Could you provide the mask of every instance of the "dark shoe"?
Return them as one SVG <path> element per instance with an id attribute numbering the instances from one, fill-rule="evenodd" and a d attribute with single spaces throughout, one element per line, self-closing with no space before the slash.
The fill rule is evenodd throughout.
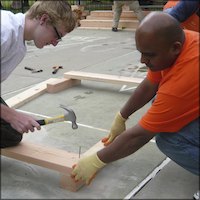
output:
<path id="1" fill-rule="evenodd" d="M 112 27 L 112 30 L 113 32 L 117 32 L 118 30 L 116 27 Z"/>

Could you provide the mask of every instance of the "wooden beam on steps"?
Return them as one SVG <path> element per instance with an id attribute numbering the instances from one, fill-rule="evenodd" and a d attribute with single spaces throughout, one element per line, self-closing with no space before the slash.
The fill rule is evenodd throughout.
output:
<path id="1" fill-rule="evenodd" d="M 140 78 L 127 77 L 123 76 L 112 75 L 104 74 L 91 73 L 87 72 L 75 71 L 70 71 L 65 73 L 64 72 L 64 77 L 67 78 L 82 80 L 96 81 L 109 83 L 118 84 L 122 84 L 129 85 L 138 84 L 142 82 L 144 80 Z"/>
<path id="2" fill-rule="evenodd" d="M 104 19 L 113 20 L 113 18 L 114 12 L 112 11 L 106 10 L 108 11 L 104 10 L 103 11 L 101 10 L 97 10 L 99 11 L 94 10 L 96 11 L 91 11 L 89 16 L 87 16 L 87 19 L 97 19 L 101 20 Z M 121 13 L 120 20 L 125 19 L 137 19 L 137 18 L 134 12 L 132 11 L 124 11 Z"/>
<path id="3" fill-rule="evenodd" d="M 50 147 L 42 146 L 27 142 L 20 142 L 19 145 L 12 147 L 5 148 L 1 149 L 1 155 L 8 157 L 25 162 L 33 164 L 50 169 L 56 171 L 58 171 L 61 175 L 61 177 L 60 186 L 71 191 L 76 191 L 85 184 L 81 182 L 80 182 L 75 183 L 72 178 L 71 180 L 70 174 L 72 170 L 72 166 L 77 163 L 78 159 L 78 154 L 72 153 L 62 150 Z"/>
<path id="4" fill-rule="evenodd" d="M 111 20 L 95 19 L 92 20 L 88 19 L 84 19 L 80 21 L 81 25 L 80 28 L 89 27 L 100 28 L 98 29 L 103 28 L 109 28 L 111 29 L 113 21 L 110 19 Z M 122 28 L 129 28 L 136 29 L 138 27 L 139 23 L 140 22 L 136 19 L 134 20 L 120 20 L 119 23 L 118 27 L 120 28 L 124 27 Z"/>

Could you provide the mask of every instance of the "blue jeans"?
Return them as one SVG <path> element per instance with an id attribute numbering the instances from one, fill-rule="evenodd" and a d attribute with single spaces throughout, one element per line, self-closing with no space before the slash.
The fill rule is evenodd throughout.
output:
<path id="1" fill-rule="evenodd" d="M 200 168 L 199 167 L 199 150 L 200 152 L 199 143 L 199 118 L 198 118 L 187 125 L 179 131 L 175 133 L 161 133 L 156 136 L 156 142 L 159 149 L 167 156 L 172 160 L 182 167 L 191 172 L 194 174 L 199 175 Z"/>

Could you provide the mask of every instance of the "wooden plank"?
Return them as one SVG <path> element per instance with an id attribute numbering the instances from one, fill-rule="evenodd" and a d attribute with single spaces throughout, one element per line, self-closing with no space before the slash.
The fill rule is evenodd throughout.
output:
<path id="1" fill-rule="evenodd" d="M 56 171 L 60 172 L 60 187 L 74 192 L 79 190 L 79 189 L 85 185 L 83 181 L 81 181 L 75 182 L 71 177 L 72 166 L 78 162 L 79 158 L 78 154 L 72 153 L 62 150 L 50 147 L 38 145 L 32 143 L 26 142 L 20 142 L 19 145 L 12 147 L 5 148 L 1 149 L 1 155 L 28 163 L 34 164 L 43 167 Z M 92 154 L 103 148 L 104 148 L 103 143 L 100 141 L 80 156 L 87 156 Z"/>
<path id="2" fill-rule="evenodd" d="M 78 85 L 82 82 L 79 80 L 69 79 L 63 78 L 61 79 L 57 79 L 53 82 L 49 83 L 47 83 L 47 92 L 50 93 L 54 93 L 59 92 L 65 89 L 67 89 L 73 86 Z"/>
<path id="3" fill-rule="evenodd" d="M 103 21 L 103 19 L 99 20 L 100 19 L 95 19 L 91 20 L 86 18 L 87 19 L 84 19 L 80 21 L 81 25 L 79 28 L 90 27 L 102 29 L 100 28 L 110 28 L 112 27 L 112 23 L 113 23 L 111 19 L 109 20 L 104 19 Z M 136 29 L 138 26 L 139 25 L 139 21 L 137 19 L 134 19 L 130 20 L 120 20 L 119 23 L 118 28 L 127 28 Z"/>
<path id="4" fill-rule="evenodd" d="M 5 148 L 1 149 L 1 155 L 28 163 L 36 165 L 47 168 L 52 170 L 57 171 L 60 173 L 60 187 L 74 192 L 79 190 L 79 189 L 85 185 L 86 184 L 82 181 L 75 182 L 71 177 L 72 166 L 77 163 L 79 159 L 79 155 L 74 153 L 70 153 L 66 151 L 50 147 L 38 145 L 32 143 L 26 142 L 20 142 L 19 145 L 12 147 Z M 104 146 L 103 143 L 99 141 L 87 151 L 81 155 L 81 157 L 90 155 L 105 147 Z"/>
<path id="5" fill-rule="evenodd" d="M 61 174 L 60 185 L 62 188 L 67 189 L 71 191 L 76 191 L 85 185 L 86 184 L 82 181 L 75 182 L 69 175 L 63 174 L 62 176 Z M 104 146 L 102 142 L 100 141 L 99 141 L 88 150 L 84 153 L 80 155 L 80 159 L 81 158 L 85 156 L 88 156 L 94 153 L 95 153 L 101 149 L 105 147 Z"/>
<path id="6" fill-rule="evenodd" d="M 6 100 L 7 105 L 13 108 L 17 108 L 32 100 L 45 93 L 46 93 L 47 87 L 47 83 L 50 83 L 56 80 L 55 78 L 51 78 L 47 80 L 38 84 L 35 86 L 15 96 L 10 98 L 11 99 Z"/>
<path id="7" fill-rule="evenodd" d="M 1 155 L 9 157 L 18 160 L 33 164 L 51 169 L 60 172 L 61 176 L 60 181 L 60 186 L 65 189 L 72 191 L 76 191 L 84 185 L 83 181 L 76 182 L 72 179 L 70 175 L 72 170 L 72 166 L 77 163 L 79 158 L 78 154 L 70 153 L 66 151 L 53 148 L 47 147 L 42 146 L 26 142 L 21 142 L 19 145 L 12 147 L 1 149 Z M 46 92 L 54 93 L 73 86 L 74 85 L 80 84 L 81 81 L 76 79 L 70 79 L 66 78 L 60 79 L 51 78 L 15 96 L 11 98 L 6 101 L 8 105 L 14 108 L 19 107 L 23 105 L 27 102 L 33 99 Z M 82 155 L 86 156 L 96 152 L 104 147 L 101 141 L 100 141 Z M 109 76 L 107 79 L 111 77 Z M 113 82 L 113 80 L 110 81 Z"/>
<path id="8" fill-rule="evenodd" d="M 104 149 L 104 144 L 100 141 L 98 142 L 94 145 L 88 150 L 84 153 L 83 152 L 83 156 L 88 156 L 102 149 L 103 147 Z"/>
<path id="9" fill-rule="evenodd" d="M 5 148 L 1 149 L 1 155 L 8 157 L 25 162 L 37 165 L 43 167 L 45 167 L 52 170 L 57 171 L 60 173 L 60 187 L 74 192 L 81 188 L 84 184 L 84 182 L 82 181 L 75 182 L 71 177 L 72 166 L 78 162 L 79 156 L 79 155 L 74 153 L 70 153 L 66 151 L 49 147 L 43 146 L 38 145 L 27 142 L 21 142 L 19 145 L 12 147 Z"/>
<path id="10" fill-rule="evenodd" d="M 83 181 L 81 181 L 75 182 L 73 178 L 71 178 L 71 175 L 61 174 L 60 181 L 60 187 L 74 192 L 78 190 L 85 185 Z"/>
<path id="11" fill-rule="evenodd" d="M 78 160 L 78 154 L 72 153 L 62 150 L 50 147 L 42 146 L 27 142 L 20 142 L 19 145 L 12 147 L 5 148 L 1 149 L 1 155 L 12 158 L 18 160 L 33 164 L 48 168 L 62 173 L 63 174 L 71 173 L 72 169 L 72 167 Z"/>
<path id="12" fill-rule="evenodd" d="M 144 80 L 140 78 L 127 77 L 123 76 L 110 75 L 104 74 L 99 74 L 86 72 L 74 71 L 70 71 L 65 73 L 64 72 L 64 77 L 67 78 L 83 80 L 97 81 L 111 83 L 118 84 L 122 84 L 129 85 L 138 84 L 142 82 Z"/>

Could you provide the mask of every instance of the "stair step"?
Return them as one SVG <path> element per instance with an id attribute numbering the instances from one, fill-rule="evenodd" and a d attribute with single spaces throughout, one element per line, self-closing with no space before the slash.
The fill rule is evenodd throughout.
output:
<path id="1" fill-rule="evenodd" d="M 111 30 L 111 27 L 78 27 L 78 29 L 91 30 Z M 125 29 L 123 30 L 134 31 L 137 29 L 135 28 L 118 28 L 119 31 Z"/>
<path id="2" fill-rule="evenodd" d="M 100 11 L 91 11 L 90 14 L 91 17 L 101 17 L 99 18 L 103 17 L 102 18 L 104 17 L 109 18 L 113 18 L 113 11 L 106 11 L 102 10 Z M 120 18 L 136 18 L 136 16 L 133 11 L 123 11 Z"/>
<path id="3" fill-rule="evenodd" d="M 84 19 L 86 20 L 81 20 L 80 23 L 81 23 L 81 27 L 98 27 L 111 28 L 113 23 L 113 21 L 111 20 L 92 20 Z M 139 21 L 137 20 L 120 20 L 119 22 L 119 26 L 117 27 L 122 28 L 135 28 L 139 25 Z"/>
<path id="4" fill-rule="evenodd" d="M 113 24 L 113 11 L 111 10 L 95 10 L 90 12 L 90 16 L 89 14 L 86 18 L 87 19 L 83 19 L 80 21 L 81 25 L 79 28 L 86 29 L 111 29 L 111 28 Z M 139 24 L 139 22 L 134 12 L 129 10 L 123 9 L 120 19 L 118 28 L 120 29 L 135 30 Z M 143 11 L 146 16 L 149 12 L 150 11 L 148 11 Z"/>
<path id="5" fill-rule="evenodd" d="M 86 19 L 91 20 L 111 20 L 113 19 L 112 15 L 111 17 L 107 16 L 109 17 L 103 16 L 98 16 L 100 17 L 96 16 L 92 16 L 90 15 L 86 17 Z M 133 20 L 138 19 L 136 17 L 132 16 L 130 17 L 120 17 L 120 20 Z"/>

